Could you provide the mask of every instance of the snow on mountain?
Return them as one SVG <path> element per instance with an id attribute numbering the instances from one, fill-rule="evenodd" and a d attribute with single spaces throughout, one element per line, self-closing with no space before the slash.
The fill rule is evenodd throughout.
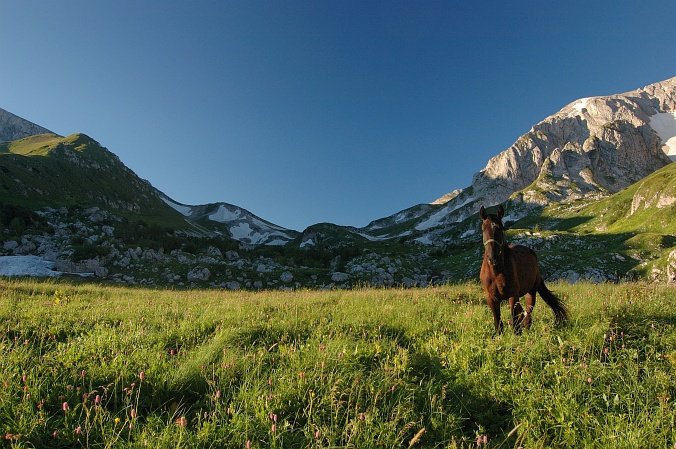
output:
<path id="1" fill-rule="evenodd" d="M 43 277 L 57 277 L 63 273 L 54 270 L 55 262 L 42 259 L 40 256 L 0 256 L 0 276 L 20 276 Z"/>
<path id="2" fill-rule="evenodd" d="M 526 205 L 540 205 L 582 197 L 617 192 L 667 164 L 676 157 L 676 77 L 623 94 L 583 98 L 572 102 L 556 113 L 537 124 L 510 147 L 489 160 L 485 168 L 475 175 L 471 186 L 451 192 L 431 204 L 442 207 L 430 210 L 418 218 L 413 226 L 419 232 L 442 235 L 434 229 L 444 229 L 473 215 L 483 203 L 487 206 L 502 203 L 511 198 L 518 203 Z M 428 242 L 423 238 L 417 238 L 421 242 Z"/>
<path id="3" fill-rule="evenodd" d="M 243 208 L 226 203 L 220 203 L 192 206 L 179 203 L 161 193 L 160 196 L 165 203 L 183 215 L 187 221 L 196 225 L 201 229 L 227 236 L 242 243 L 252 245 L 269 245 L 274 246 L 286 244 L 298 235 L 297 231 L 290 230 L 264 220 Z"/>
<path id="4" fill-rule="evenodd" d="M 663 149 L 668 156 L 674 161 L 676 161 L 676 112 L 665 112 L 661 113 L 658 113 L 650 117 L 649 126 L 656 131 L 663 143 Z"/>
<path id="5" fill-rule="evenodd" d="M 191 215 L 192 211 L 192 207 L 180 204 L 173 201 L 167 197 L 160 194 L 160 198 L 168 205 L 183 215 L 187 217 Z"/>

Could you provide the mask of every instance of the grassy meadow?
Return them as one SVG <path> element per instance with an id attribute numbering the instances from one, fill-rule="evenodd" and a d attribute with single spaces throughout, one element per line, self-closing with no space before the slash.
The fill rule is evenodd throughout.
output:
<path id="1" fill-rule="evenodd" d="M 358 289 L 349 291 L 229 292 L 210 290 L 183 291 L 114 287 L 53 281 L 1 279 L 0 284 L 0 446 L 19 448 L 71 447 L 188 448 L 473 448 L 676 448 L 676 289 L 648 284 L 591 285 L 585 284 L 549 286 L 568 302 L 572 318 L 569 326 L 555 328 L 551 311 L 538 299 L 532 329 L 517 337 L 510 332 L 493 338 L 492 319 L 477 283 L 422 289 Z"/>

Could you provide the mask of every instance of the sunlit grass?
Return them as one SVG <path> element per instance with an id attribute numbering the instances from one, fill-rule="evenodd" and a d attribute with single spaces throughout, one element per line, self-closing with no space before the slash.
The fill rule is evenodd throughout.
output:
<path id="1" fill-rule="evenodd" d="M 530 333 L 492 337 L 492 321 L 478 285 L 471 284 L 415 290 L 363 289 L 348 291 L 245 292 L 148 290 L 63 283 L 4 280 L 0 288 L 0 436 L 9 447 L 410 447 L 546 448 L 551 447 L 672 447 L 676 441 L 674 409 L 676 353 L 676 295 L 673 289 L 642 284 L 553 286 L 569 303 L 573 318 L 569 326 L 556 330 L 551 312 L 539 301 Z"/>

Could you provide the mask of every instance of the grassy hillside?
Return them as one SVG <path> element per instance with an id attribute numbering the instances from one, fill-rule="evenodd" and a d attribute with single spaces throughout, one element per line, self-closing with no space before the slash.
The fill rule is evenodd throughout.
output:
<path id="1" fill-rule="evenodd" d="M 549 206 L 514 223 L 510 232 L 512 238 L 530 240 L 533 247 L 539 250 L 545 260 L 552 268 L 561 267 L 577 270 L 584 266 L 617 273 L 620 278 L 627 274 L 641 277 L 662 276 L 668 261 L 669 255 L 676 246 L 676 164 L 672 163 L 622 191 L 600 200 L 581 200 Z"/>
<path id="2" fill-rule="evenodd" d="M 303 448 L 321 447 L 530 448 L 601 448 L 672 447 L 676 441 L 675 379 L 676 373 L 676 300 L 673 289 L 642 284 L 553 286 L 568 302 L 573 316 L 569 326 L 555 330 L 551 312 L 540 302 L 536 309 L 533 329 L 518 337 L 509 333 L 493 338 L 491 318 L 476 284 L 417 290 L 372 289 L 325 292 L 244 292 L 146 290 L 47 282 L 3 280 L 0 293 L 0 433 L 8 447 L 268 447 Z"/>
<path id="3" fill-rule="evenodd" d="M 156 223 L 171 227 L 182 228 L 187 226 L 180 215 L 161 201 L 148 183 L 140 179 L 115 156 L 90 137 L 82 134 L 75 134 L 65 137 L 50 135 L 39 135 L 12 142 L 0 143 L 0 203 L 23 206 L 34 209 L 41 207 L 98 207 L 135 220 L 142 219 L 149 223 Z"/>

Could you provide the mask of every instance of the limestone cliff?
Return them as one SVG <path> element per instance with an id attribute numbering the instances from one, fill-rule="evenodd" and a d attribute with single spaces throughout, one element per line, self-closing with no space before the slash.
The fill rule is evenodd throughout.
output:
<path id="1" fill-rule="evenodd" d="M 39 134 L 53 134 L 52 132 L 0 108 L 0 141 L 12 141 Z"/>
<path id="2" fill-rule="evenodd" d="M 443 197 L 436 201 L 444 205 L 421 220 L 415 228 L 422 231 L 461 221 L 477 211 L 481 204 L 491 205 L 503 202 L 511 198 L 517 202 L 542 205 L 585 196 L 617 192 L 671 162 L 669 155 L 676 153 L 676 77 L 633 91 L 616 95 L 580 99 L 573 102 L 536 125 L 511 146 L 488 161 L 487 166 L 475 175 L 471 186 L 446 196 L 449 200 L 444 202 Z"/>

